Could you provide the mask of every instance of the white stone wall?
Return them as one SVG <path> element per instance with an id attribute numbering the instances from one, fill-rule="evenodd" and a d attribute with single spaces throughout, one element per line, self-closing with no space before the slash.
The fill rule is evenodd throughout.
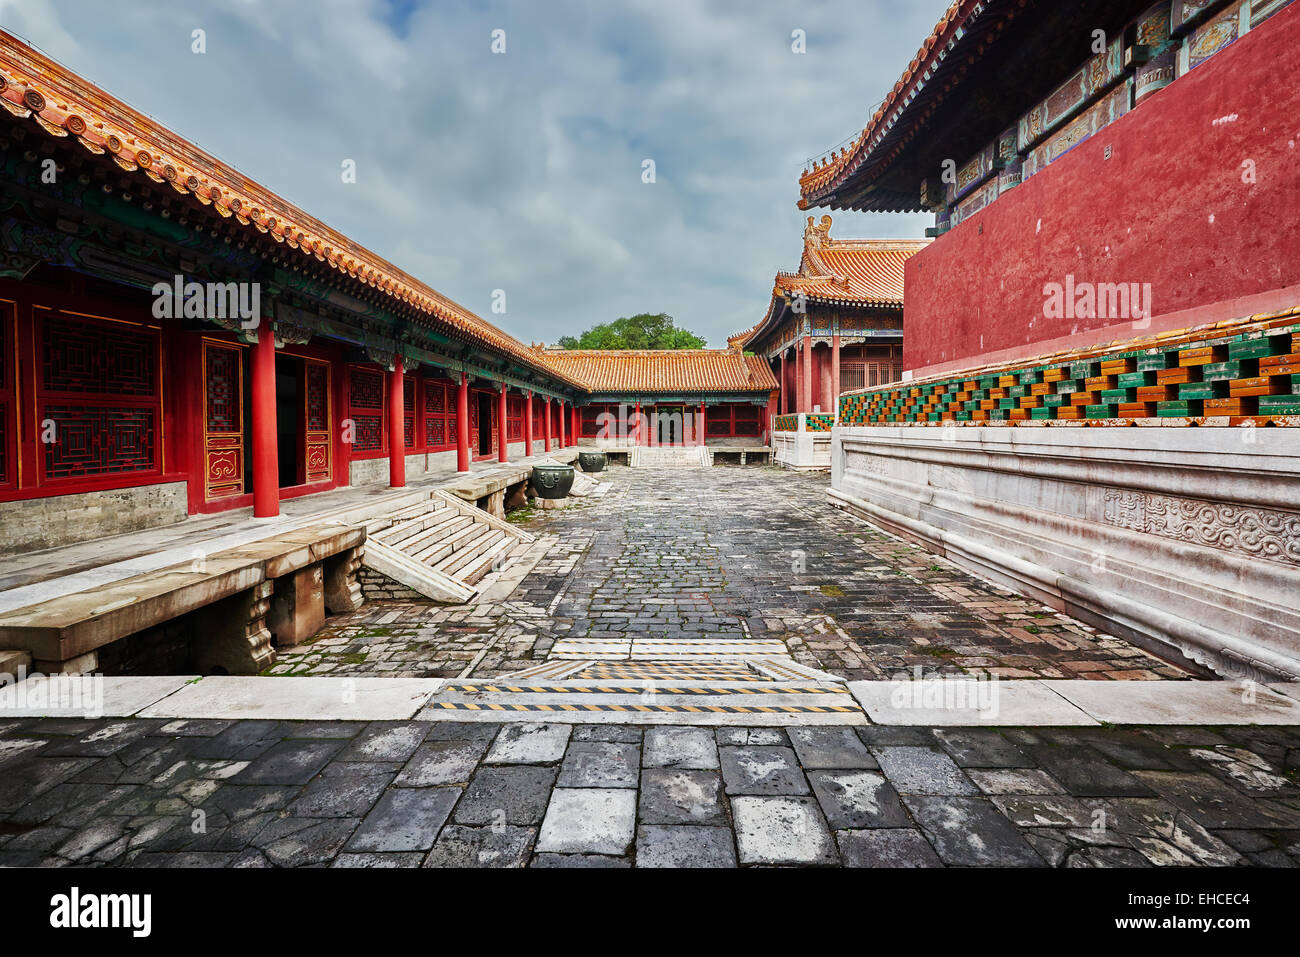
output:
<path id="1" fill-rule="evenodd" d="M 1225 675 L 1277 679 L 1300 674 L 1300 430 L 1216 428 L 932 427 L 837 427 L 833 433 L 831 503 L 942 554 L 984 576 L 1159 653 Z"/>
<path id="2" fill-rule="evenodd" d="M 406 477 L 408 481 L 420 478 L 429 471 L 444 472 L 448 470 L 455 471 L 457 462 L 455 449 L 430 453 L 414 453 L 406 455 L 405 460 Z M 389 460 L 387 456 L 350 461 L 349 476 L 351 485 L 387 484 L 389 480 Z"/>
<path id="3" fill-rule="evenodd" d="M 831 433 L 802 431 L 794 432 L 781 431 L 772 433 L 773 456 L 776 463 L 785 467 L 798 470 L 826 470 L 831 468 Z"/>

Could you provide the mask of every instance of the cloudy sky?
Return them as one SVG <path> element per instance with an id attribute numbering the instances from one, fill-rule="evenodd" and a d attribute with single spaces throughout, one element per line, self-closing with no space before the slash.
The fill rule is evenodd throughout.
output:
<path id="1" fill-rule="evenodd" d="M 775 271 L 797 267 L 804 216 L 796 207 L 798 174 L 806 161 L 857 133 L 901 73 L 950 0 L 315 0 L 0 0 L 0 25 L 522 340 L 549 342 L 622 315 L 665 311 L 716 346 L 763 316 Z M 833 236 L 920 237 L 932 216 L 836 213 Z M 506 314 L 491 313 L 495 289 L 505 290 Z M 343 161 L 356 161 L 356 183 L 343 183 Z M 206 53 L 192 52 L 195 29 L 205 31 Z M 491 51 L 495 30 L 505 30 L 505 53 Z M 794 30 L 806 35 L 806 53 L 792 52 Z M 646 159 L 654 160 L 655 183 L 642 182 Z"/>

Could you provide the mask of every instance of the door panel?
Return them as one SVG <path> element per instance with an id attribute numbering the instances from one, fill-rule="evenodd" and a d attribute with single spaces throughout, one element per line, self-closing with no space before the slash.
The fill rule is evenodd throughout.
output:
<path id="1" fill-rule="evenodd" d="M 244 494 L 244 467 L 242 347 L 207 341 L 204 345 L 203 355 L 205 394 L 203 454 L 205 501 L 212 501 Z"/>

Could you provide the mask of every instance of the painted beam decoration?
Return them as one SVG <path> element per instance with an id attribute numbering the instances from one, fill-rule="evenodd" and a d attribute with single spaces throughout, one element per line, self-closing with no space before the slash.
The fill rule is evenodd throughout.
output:
<path id="1" fill-rule="evenodd" d="M 1209 425 L 1300 426 L 1300 309 L 1137 339 L 1120 347 L 1078 351 L 1004 366 L 993 366 L 842 395 L 839 405 L 840 426 L 925 424 L 954 425 L 1080 424 L 1176 426 Z"/>

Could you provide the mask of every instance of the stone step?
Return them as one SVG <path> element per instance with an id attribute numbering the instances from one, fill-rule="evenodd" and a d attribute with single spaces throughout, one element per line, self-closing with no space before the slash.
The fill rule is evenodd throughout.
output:
<path id="1" fill-rule="evenodd" d="M 477 593 L 475 588 L 410 557 L 404 553 L 381 542 L 372 540 L 366 543 L 363 564 L 430 599 L 441 603 L 462 604 L 470 600 Z"/>
<path id="2" fill-rule="evenodd" d="M 568 707 L 599 710 L 597 705 L 633 709 L 643 705 L 659 705 L 672 706 L 687 711 L 709 712 L 782 710 L 795 711 L 816 710 L 832 713 L 862 713 L 861 707 L 851 696 L 828 694 L 751 694 L 731 693 L 724 695 L 698 694 L 672 694 L 649 690 L 643 693 L 616 694 L 550 693 L 515 694 L 503 693 L 463 694 L 452 691 L 442 691 L 432 699 L 431 704 L 445 706 L 454 703 L 471 703 L 488 707 L 509 705 L 530 708 L 560 709 Z"/>
<path id="3" fill-rule="evenodd" d="M 452 518 L 451 510 L 445 506 L 439 505 L 372 533 L 371 536 L 391 545 L 398 546 Z"/>
<path id="4" fill-rule="evenodd" d="M 464 602 L 478 592 L 473 585 L 492 571 L 502 569 L 506 563 L 529 552 L 536 537 L 497 518 L 454 495 L 439 490 L 423 501 L 406 505 L 386 516 L 371 516 L 365 524 L 370 534 L 364 564 L 433 600 Z"/>
<path id="5" fill-rule="evenodd" d="M 511 559 L 513 550 L 521 547 L 521 543 L 516 543 L 503 535 L 502 539 L 483 551 L 460 570 L 459 577 L 468 583 L 476 584 L 500 562 L 502 567 Z"/>
<path id="6" fill-rule="evenodd" d="M 772 680 L 746 665 L 730 666 L 721 677 L 705 676 L 708 670 L 670 660 L 649 661 L 639 670 L 655 672 L 652 676 L 591 680 L 583 676 L 600 664 L 586 661 L 566 671 L 560 661 L 553 658 L 541 665 L 513 674 L 487 679 L 462 679 L 444 684 L 428 706 L 433 710 L 475 713 L 481 711 L 516 714 L 560 713 L 588 715 L 625 714 L 692 715 L 783 715 L 862 716 L 862 709 L 844 682 L 794 681 Z"/>
<path id="7" fill-rule="evenodd" d="M 427 548 L 434 546 L 449 534 L 456 523 L 463 523 L 467 517 L 448 509 L 438 509 L 437 515 L 421 530 L 399 542 L 389 542 L 410 554 L 414 555 Z"/>
<path id="8" fill-rule="evenodd" d="M 707 448 L 702 446 L 691 447 L 632 447 L 629 457 L 629 466 L 635 468 L 699 468 L 708 467 L 711 463 Z"/>
<path id="9" fill-rule="evenodd" d="M 461 515 L 454 517 L 442 527 L 437 534 L 405 551 L 417 560 L 431 565 L 435 565 L 454 551 L 461 536 L 474 534 L 479 527 L 473 521 L 472 517 Z"/>
<path id="10" fill-rule="evenodd" d="M 676 642 L 644 639 L 562 639 L 553 644 L 549 657 L 638 660 L 677 659 L 687 661 L 741 661 L 755 657 L 780 657 L 788 654 L 784 644 L 778 641 L 746 640 L 704 640 Z"/>
<path id="11" fill-rule="evenodd" d="M 435 566 L 438 570 L 455 575 L 464 567 L 494 544 L 503 540 L 504 533 L 497 529 L 489 528 L 485 529 L 475 526 L 472 533 L 459 538 L 453 553 Z"/>

